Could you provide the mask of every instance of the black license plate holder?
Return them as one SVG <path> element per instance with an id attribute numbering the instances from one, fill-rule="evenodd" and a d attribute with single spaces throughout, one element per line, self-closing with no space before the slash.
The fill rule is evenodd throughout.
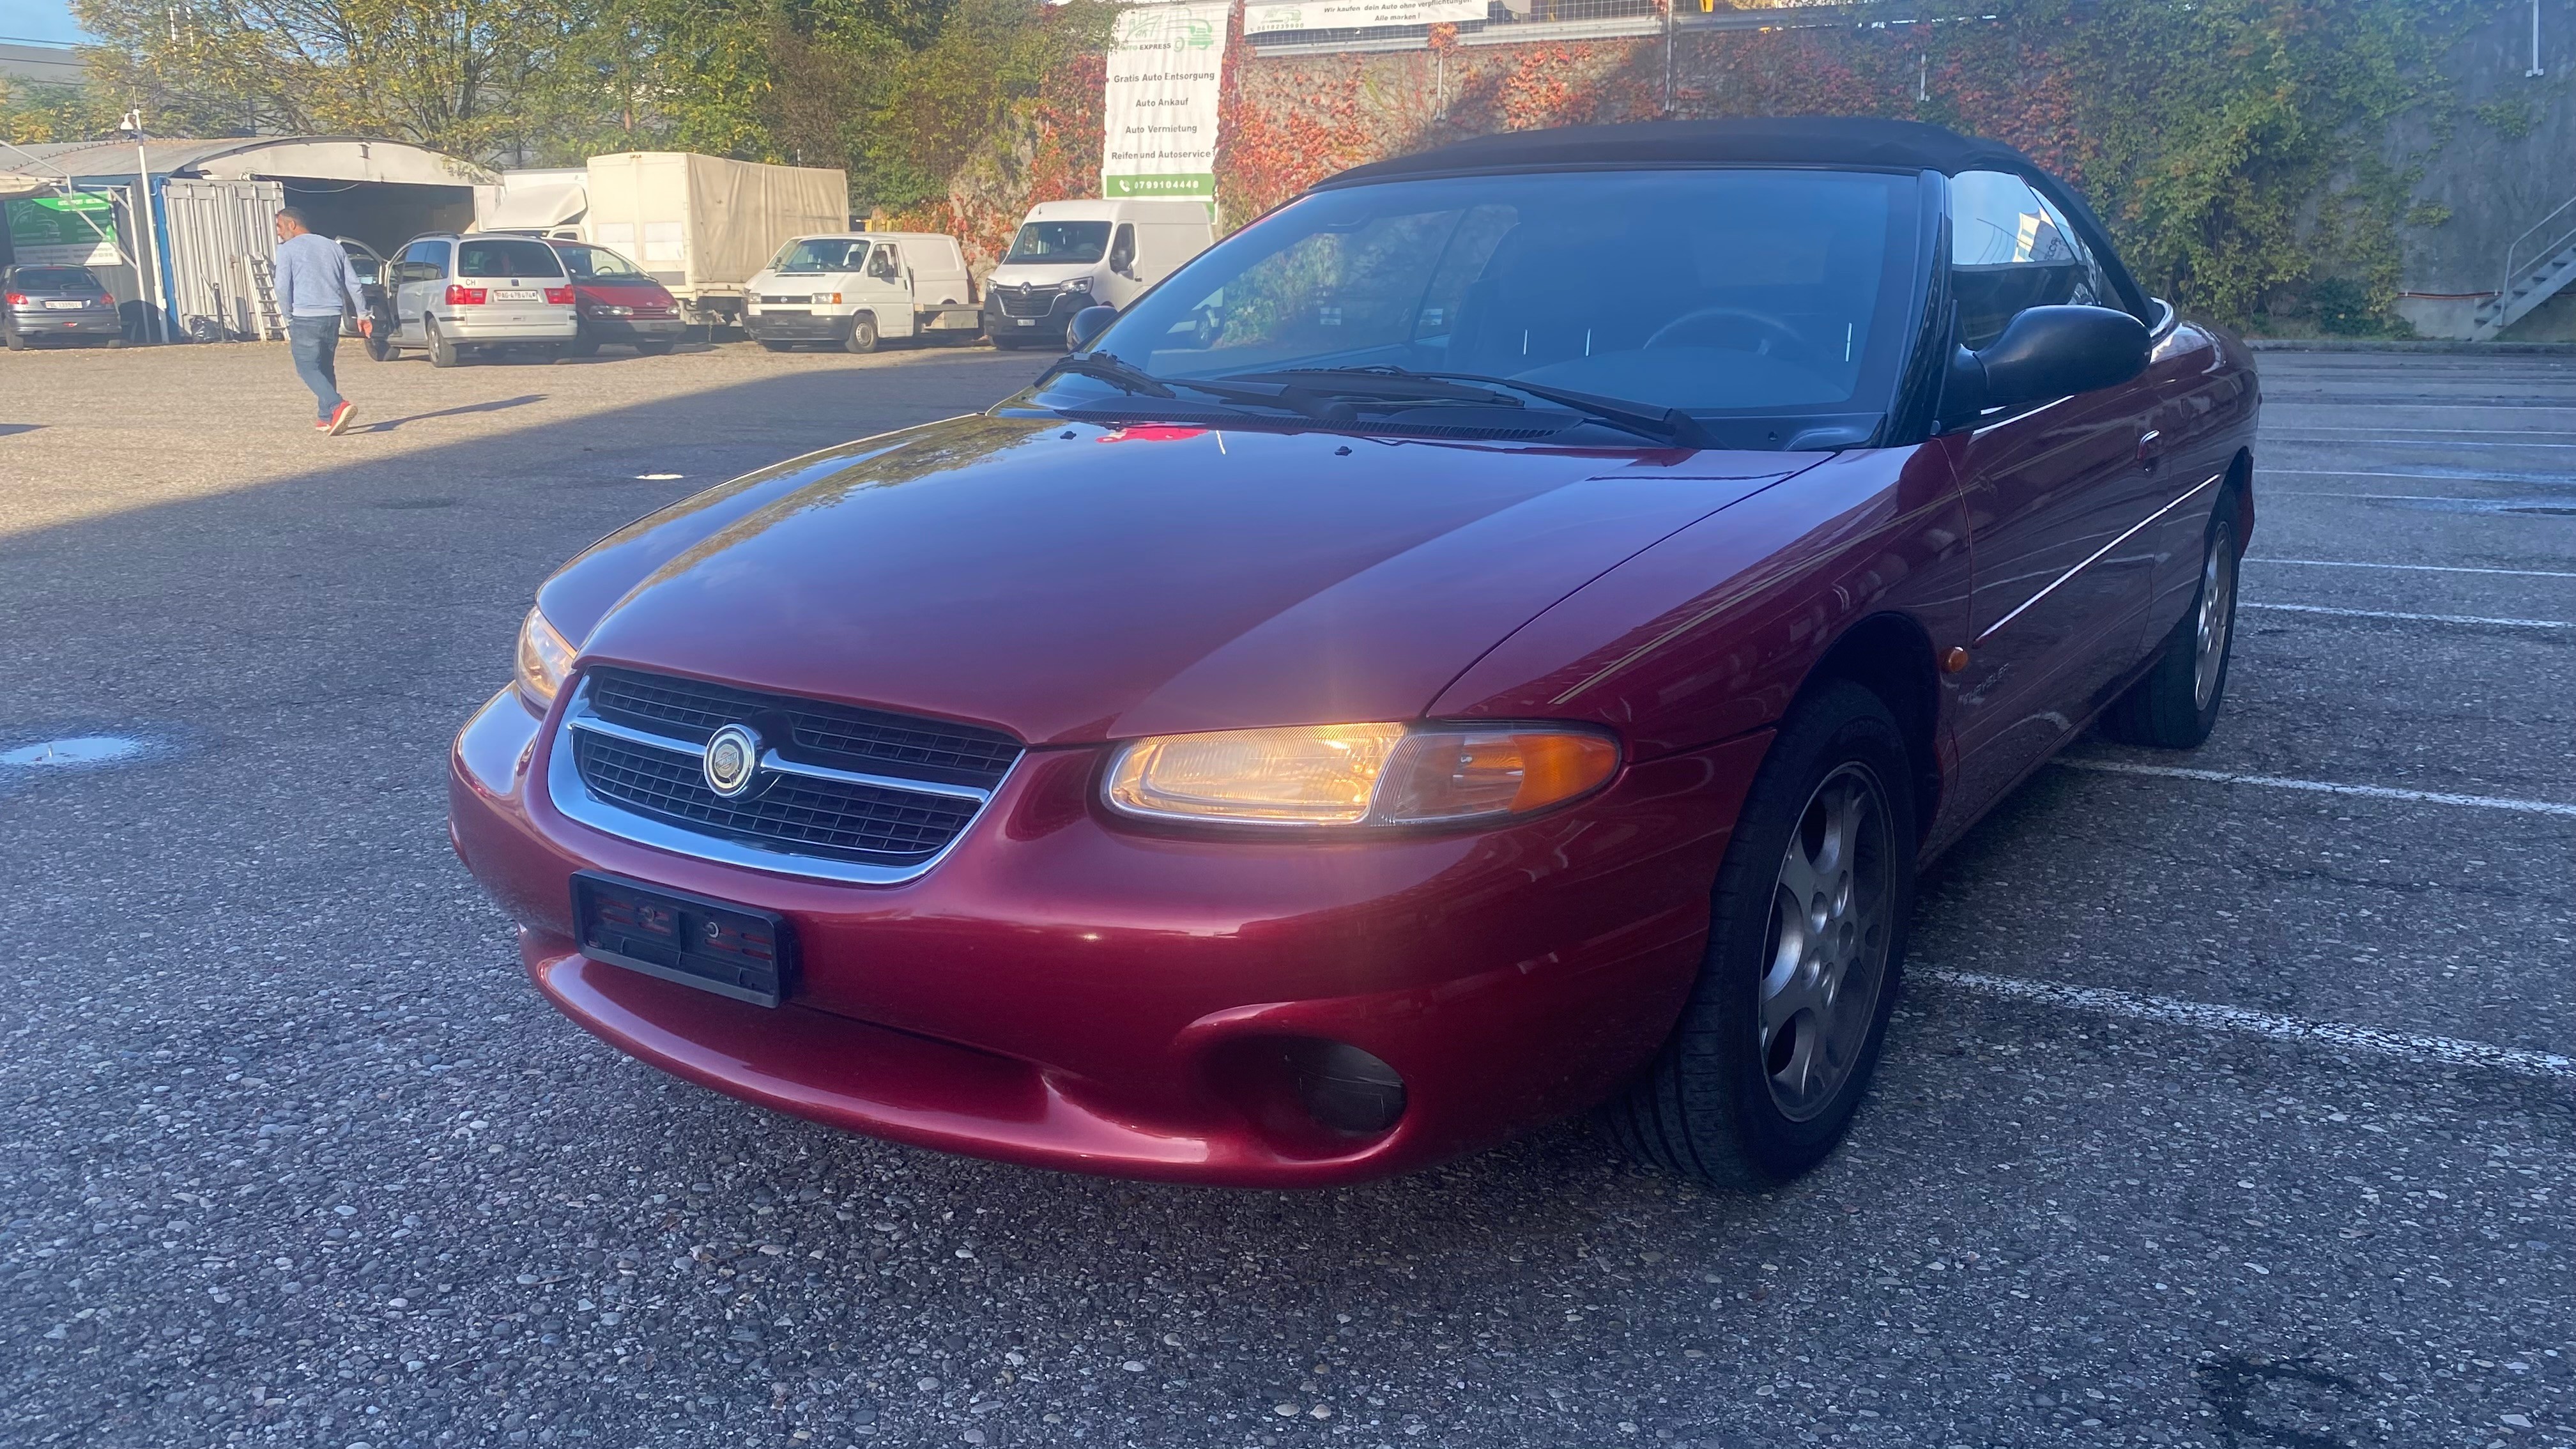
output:
<path id="1" fill-rule="evenodd" d="M 591 959 L 765 1007 L 777 1008 L 794 989 L 797 959 L 791 923 L 778 914 L 647 885 L 596 872 L 581 871 L 571 877 L 573 918 L 579 950 Z"/>

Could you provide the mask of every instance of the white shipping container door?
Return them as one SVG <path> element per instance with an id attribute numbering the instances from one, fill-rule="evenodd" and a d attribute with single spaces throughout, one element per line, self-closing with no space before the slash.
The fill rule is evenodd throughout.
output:
<path id="1" fill-rule="evenodd" d="M 191 319 L 218 320 L 227 333 L 259 337 L 263 331 L 250 290 L 247 262 L 275 263 L 274 214 L 286 204 L 282 184 L 273 181 L 172 179 L 160 191 L 168 247 L 167 268 L 172 281 L 171 316 L 180 336 L 192 333 Z"/>

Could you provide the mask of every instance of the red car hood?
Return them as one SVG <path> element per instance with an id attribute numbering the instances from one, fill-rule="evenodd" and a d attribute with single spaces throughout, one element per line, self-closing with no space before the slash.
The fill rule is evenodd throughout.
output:
<path id="1" fill-rule="evenodd" d="M 549 581 L 540 596 L 548 617 L 594 659 L 999 726 L 1035 743 L 1069 743 L 1148 733 L 1417 716 L 1463 668 L 1536 613 L 1655 541 L 1819 460 L 1823 454 L 1570 451 L 1169 428 L 1110 428 L 978 415 L 802 458 L 697 496 L 606 539 Z"/>

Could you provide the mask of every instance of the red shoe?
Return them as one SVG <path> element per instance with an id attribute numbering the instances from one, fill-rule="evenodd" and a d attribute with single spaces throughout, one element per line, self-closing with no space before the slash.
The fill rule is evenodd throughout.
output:
<path id="1" fill-rule="evenodd" d="M 327 421 L 316 425 L 329 435 L 336 436 L 343 434 L 354 417 L 354 405 L 344 400 Z"/>

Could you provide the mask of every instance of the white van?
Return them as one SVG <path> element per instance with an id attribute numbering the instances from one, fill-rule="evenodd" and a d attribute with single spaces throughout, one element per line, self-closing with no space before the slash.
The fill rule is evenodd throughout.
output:
<path id="1" fill-rule="evenodd" d="M 1061 200 L 1038 204 L 1027 214 L 1003 263 L 985 280 L 984 330 L 998 348 L 1039 345 L 1062 348 L 1071 315 L 1091 305 L 1123 306 L 1214 242 L 1208 204 L 1186 199 Z"/>
<path id="2" fill-rule="evenodd" d="M 980 330 L 971 277 L 955 237 L 940 234 L 844 232 L 794 237 L 745 286 L 745 328 L 766 349 L 783 352 L 800 344 L 830 344 L 854 353 L 874 352 L 882 340 L 970 341 Z"/>

